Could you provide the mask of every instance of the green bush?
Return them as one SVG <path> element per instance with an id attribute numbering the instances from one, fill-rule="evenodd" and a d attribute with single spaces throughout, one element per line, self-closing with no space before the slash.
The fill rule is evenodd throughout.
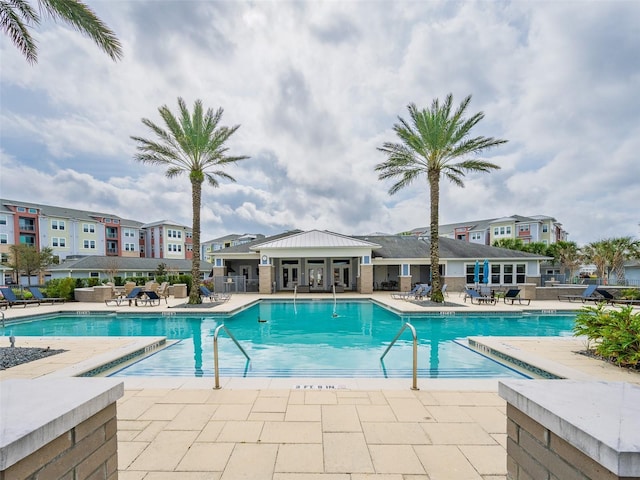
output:
<path id="1" fill-rule="evenodd" d="M 60 279 L 53 279 L 48 281 L 45 285 L 45 290 L 48 297 L 64 298 L 67 300 L 74 300 L 74 290 L 76 287 L 76 279 L 70 278 L 62 278 Z"/>
<path id="2" fill-rule="evenodd" d="M 633 300 L 639 300 L 640 298 L 640 289 L 634 288 L 626 288 L 628 289 L 623 289 L 620 293 L 620 298 L 624 299 Z"/>
<path id="3" fill-rule="evenodd" d="M 600 356 L 620 366 L 629 367 L 637 367 L 640 363 L 640 313 L 633 313 L 633 306 L 627 306 L 620 309 L 605 309 L 604 303 L 597 306 L 588 306 L 583 308 L 577 316 L 573 332 L 578 335 L 585 335 L 594 346 L 591 350 Z"/>

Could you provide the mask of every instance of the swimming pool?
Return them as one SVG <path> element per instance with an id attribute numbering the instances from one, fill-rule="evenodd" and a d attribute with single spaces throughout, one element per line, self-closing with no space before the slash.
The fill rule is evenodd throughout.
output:
<path id="1" fill-rule="evenodd" d="M 412 362 L 412 337 L 406 330 L 381 363 L 380 357 L 405 322 L 410 321 L 418 335 L 418 377 L 423 378 L 486 378 L 523 377 L 519 373 L 467 348 L 460 339 L 470 336 L 554 336 L 571 335 L 575 314 L 486 314 L 426 315 L 422 314 L 400 315 L 369 301 L 348 301 L 335 303 L 330 301 L 268 301 L 260 302 L 233 315 L 196 314 L 152 315 L 145 314 L 69 315 L 6 325 L 5 334 L 41 336 L 165 336 L 172 342 L 170 346 L 115 372 L 111 376 L 213 376 L 213 332 L 223 323 L 252 358 L 248 362 L 233 342 L 223 333 L 219 339 L 220 375 L 230 377 L 410 377 Z"/>

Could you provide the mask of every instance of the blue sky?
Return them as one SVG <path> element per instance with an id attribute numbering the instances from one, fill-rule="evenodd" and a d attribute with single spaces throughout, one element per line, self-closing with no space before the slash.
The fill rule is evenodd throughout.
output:
<path id="1" fill-rule="evenodd" d="M 391 184 L 378 181 L 374 169 L 385 157 L 375 148 L 395 139 L 392 128 L 398 117 L 407 118 L 408 103 L 428 108 L 432 100 L 452 93 L 456 102 L 472 94 L 469 112 L 486 114 L 475 133 L 509 140 L 507 144 L 482 155 L 503 168 L 491 174 L 468 174 L 463 189 L 441 181 L 441 224 L 511 215 L 548 215 L 556 218 L 579 244 L 616 236 L 640 234 L 640 94 L 640 1 L 507 2 L 417 2 L 395 1 L 312 2 L 168 1 L 123 0 L 87 2 L 116 33 L 124 46 L 124 59 L 114 63 L 89 40 L 61 24 L 45 21 L 33 31 L 39 46 L 39 63 L 30 66 L 5 35 L 0 42 L 0 194 L 5 198 L 102 211 L 147 222 L 168 218 L 191 225 L 190 185 L 187 178 L 168 180 L 161 169 L 135 163 L 132 135 L 150 137 L 140 118 L 159 121 L 158 106 L 176 108 L 179 95 L 190 105 L 198 98 L 208 107 L 224 109 L 223 125 L 242 125 L 229 144 L 231 154 L 251 156 L 228 171 L 238 181 L 203 191 L 202 230 L 204 240 L 232 233 L 277 233 L 290 229 L 325 229 L 347 234 L 393 233 L 429 224 L 429 196 L 425 179 L 390 197 L 387 192 Z"/>

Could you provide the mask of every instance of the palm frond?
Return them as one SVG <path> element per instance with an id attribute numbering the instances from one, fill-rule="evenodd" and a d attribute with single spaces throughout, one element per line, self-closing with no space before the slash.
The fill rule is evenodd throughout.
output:
<path id="1" fill-rule="evenodd" d="M 76 30 L 93 40 L 112 60 L 118 60 L 123 57 L 122 47 L 118 39 L 113 31 L 107 27 L 86 4 L 79 0 L 38 0 L 41 9 L 53 19 L 60 19 L 72 26 Z"/>
<path id="2" fill-rule="evenodd" d="M 5 33 L 9 36 L 14 44 L 26 58 L 28 62 L 32 64 L 37 62 L 37 47 L 34 40 L 29 33 L 28 26 L 39 24 L 40 20 L 38 15 L 26 1 L 22 0 L 11 0 L 9 1 L 0 1 L 0 24 Z"/>

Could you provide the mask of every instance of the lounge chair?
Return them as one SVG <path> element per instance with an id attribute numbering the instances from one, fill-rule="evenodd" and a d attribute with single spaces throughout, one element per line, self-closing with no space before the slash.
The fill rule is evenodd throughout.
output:
<path id="1" fill-rule="evenodd" d="M 160 298 L 156 292 L 152 290 L 148 291 L 144 291 L 141 296 L 135 299 L 135 306 L 149 306 L 160 305 Z"/>
<path id="2" fill-rule="evenodd" d="M 466 289 L 465 294 L 464 301 L 470 297 L 471 303 L 482 304 L 490 304 L 495 305 L 497 301 L 496 298 L 490 295 L 482 295 L 476 291 L 471 289 Z"/>
<path id="3" fill-rule="evenodd" d="M 212 302 L 223 303 L 227 301 L 231 298 L 231 293 L 223 294 L 212 292 L 205 286 L 201 284 L 200 291 L 201 297 L 208 298 Z"/>
<path id="4" fill-rule="evenodd" d="M 137 306 L 137 300 L 144 293 L 140 287 L 135 287 L 125 296 L 117 298 L 109 299 L 105 300 L 105 304 L 108 306 L 120 306 L 126 302 L 127 302 L 130 307 L 133 301 Z"/>
<path id="5" fill-rule="evenodd" d="M 517 300 L 520 304 L 524 304 L 525 301 L 528 306 L 531 300 L 529 299 L 524 299 L 520 297 L 520 289 L 509 289 L 505 294 L 503 298 L 505 304 L 510 302 L 512 306 Z"/>
<path id="6" fill-rule="evenodd" d="M 12 289 L 8 287 L 0 287 L 0 292 L 10 308 L 16 305 L 21 305 L 24 307 L 34 304 L 39 306 L 41 301 L 36 298 L 32 299 L 18 299 Z"/>
<path id="7" fill-rule="evenodd" d="M 393 293 L 391 294 L 391 298 L 396 299 L 405 299 L 409 296 L 413 297 L 418 291 L 422 289 L 422 284 L 416 284 L 412 290 L 408 292 Z"/>
<path id="8" fill-rule="evenodd" d="M 201 297 L 206 298 L 207 298 L 212 302 L 216 302 L 217 300 L 216 295 L 212 292 L 206 287 L 206 286 L 202 285 L 199 287 L 200 291 Z"/>
<path id="9" fill-rule="evenodd" d="M 45 297 L 42 293 L 38 287 L 27 287 L 27 290 L 31 293 L 34 298 L 38 300 L 42 303 L 50 303 L 52 304 L 57 302 L 64 303 L 66 298 L 58 297 Z"/>
<path id="10" fill-rule="evenodd" d="M 597 289 L 597 285 L 589 285 L 580 295 L 570 294 L 562 295 L 558 295 L 558 301 L 567 300 L 571 302 L 575 300 L 579 300 L 583 302 L 583 303 L 588 300 L 593 300 L 594 294 Z"/>
<path id="11" fill-rule="evenodd" d="M 610 304 L 613 304 L 616 300 L 614 296 L 606 290 L 602 289 L 596 289 L 596 292 L 599 296 L 600 297 L 594 296 L 585 300 L 588 300 L 596 302 L 603 302 L 603 301 Z"/>
<path id="12" fill-rule="evenodd" d="M 409 295 L 403 299 L 407 301 L 416 300 L 421 300 L 426 297 L 430 295 L 432 288 L 432 287 L 426 284 L 422 284 L 420 289 L 418 289 L 413 295 Z"/>

